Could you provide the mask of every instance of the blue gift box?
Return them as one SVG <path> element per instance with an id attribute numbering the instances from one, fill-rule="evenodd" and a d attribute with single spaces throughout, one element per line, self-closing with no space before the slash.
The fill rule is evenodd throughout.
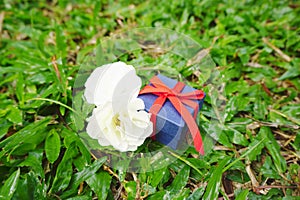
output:
<path id="1" fill-rule="evenodd" d="M 186 123 L 178 112 L 174 107 L 171 102 L 167 99 L 160 111 L 158 113 L 156 119 L 156 132 L 155 139 L 161 143 L 166 145 L 170 147 L 175 150 L 186 144 L 186 138 L 187 134 L 190 134 L 187 127 Z M 150 93 L 145 94 L 139 94 L 139 98 L 143 100 L 145 105 L 145 109 L 148 113 L 155 100 L 159 97 L 155 95 Z M 172 89 L 177 84 L 176 80 L 166 77 L 158 73 L 157 77 L 167 86 Z M 191 107 L 184 105 L 193 117 L 195 111 L 197 114 L 202 107 L 204 101 L 205 95 L 204 98 L 200 100 L 192 100 L 198 103 L 199 107 L 196 111 Z M 186 93 L 195 91 L 196 89 L 186 85 L 180 93 Z"/>

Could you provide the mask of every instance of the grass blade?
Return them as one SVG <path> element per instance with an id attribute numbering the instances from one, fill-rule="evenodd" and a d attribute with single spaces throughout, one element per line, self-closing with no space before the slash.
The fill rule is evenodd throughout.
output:
<path id="1" fill-rule="evenodd" d="M 219 193 L 219 189 L 220 187 L 223 170 L 223 169 L 227 163 L 228 163 L 231 158 L 230 157 L 226 157 L 226 158 L 222 160 L 214 170 L 212 173 L 211 177 L 209 180 L 208 184 L 206 188 L 206 190 L 202 199 L 208 199 L 212 200 L 217 199 Z"/>
<path id="2" fill-rule="evenodd" d="M 0 198 L 3 199 L 10 200 L 12 197 L 17 187 L 19 179 L 20 171 L 19 167 L 5 182 L 1 190 L 0 194 Z"/>

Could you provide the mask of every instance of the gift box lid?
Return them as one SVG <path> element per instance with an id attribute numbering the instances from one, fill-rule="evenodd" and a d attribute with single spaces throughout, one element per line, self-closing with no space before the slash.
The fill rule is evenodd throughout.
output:
<path id="1" fill-rule="evenodd" d="M 167 99 L 163 106 L 157 115 L 157 118 L 161 118 L 160 120 L 165 121 L 163 122 L 167 121 L 177 125 L 179 127 L 184 127 L 185 123 L 181 116 L 178 112 L 174 107 L 171 102 Z M 150 109 L 154 102 L 157 98 L 157 96 L 149 93 L 150 94 L 143 94 L 139 95 L 139 99 L 140 97 L 144 102 L 146 111 L 149 112 Z M 176 85 L 178 81 L 175 80 L 164 76 L 158 73 L 157 77 L 167 86 L 172 89 Z M 182 93 L 186 93 L 195 91 L 196 89 L 193 88 L 187 85 L 185 85 L 185 86 L 181 92 Z M 192 100 L 199 104 L 199 109 L 201 109 L 205 96 L 204 97 L 204 98 L 200 100 Z M 194 113 L 194 109 L 190 107 L 185 105 L 185 106 L 192 116 Z M 157 125 L 157 129 L 158 129 L 162 126 L 163 126 L 162 122 L 157 121 L 157 123 L 161 123 Z M 195 111 L 198 113 L 199 111 L 200 110 Z"/>

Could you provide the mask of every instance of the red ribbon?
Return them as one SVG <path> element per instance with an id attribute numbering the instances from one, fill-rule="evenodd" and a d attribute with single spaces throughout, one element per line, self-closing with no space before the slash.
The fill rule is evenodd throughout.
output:
<path id="1" fill-rule="evenodd" d="M 145 94 L 150 93 L 156 95 L 158 97 L 153 104 L 149 111 L 152 115 L 151 116 L 151 120 L 153 123 L 153 133 L 155 133 L 156 125 L 156 117 L 158 113 L 167 99 L 169 100 L 181 116 L 188 126 L 189 130 L 192 135 L 195 148 L 200 154 L 204 155 L 204 151 L 202 139 L 201 135 L 195 120 L 199 106 L 197 102 L 192 100 L 199 100 L 204 98 L 204 94 L 201 90 L 196 90 L 192 92 L 182 94 L 181 92 L 185 86 L 185 84 L 181 82 L 177 82 L 177 83 L 173 89 L 171 89 L 164 84 L 156 75 L 149 82 L 153 85 L 148 85 L 143 88 L 140 92 L 140 94 Z M 194 116 L 188 111 L 184 105 L 194 108 Z"/>

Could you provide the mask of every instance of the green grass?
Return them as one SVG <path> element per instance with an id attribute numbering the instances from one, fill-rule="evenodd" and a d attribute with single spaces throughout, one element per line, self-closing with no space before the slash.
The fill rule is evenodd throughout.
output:
<path id="1" fill-rule="evenodd" d="M 65 1 L 19 1 L 5 0 L 0 2 L 0 173 L 0 199 L 149 199 L 282 199 L 286 200 L 295 199 L 300 195 L 300 68 L 300 17 L 300 4 L 296 1 L 195 1 L 125 1 L 107 1 L 95 2 L 91 0 Z M 226 101 L 225 114 L 216 115 L 218 93 L 209 93 L 200 118 L 201 133 L 218 135 L 216 146 L 202 158 L 195 158 L 195 150 L 189 149 L 181 155 L 170 152 L 170 156 L 176 159 L 173 163 L 159 170 L 142 173 L 126 173 L 126 163 L 119 166 L 117 170 L 109 167 L 106 163 L 106 157 L 95 160 L 74 131 L 72 104 L 72 89 L 77 72 L 87 53 L 106 36 L 137 27 L 164 27 L 183 33 L 200 43 L 210 54 L 216 64 L 223 82 L 223 97 Z M 138 62 L 161 62 L 165 59 L 178 59 L 165 54 L 159 59 L 144 56 L 142 52 L 134 52 Z M 192 68 L 184 71 L 178 66 L 171 66 L 174 73 L 181 74 L 193 84 L 197 85 Z M 223 123 L 214 126 L 215 118 Z M 127 56 L 120 58 L 127 60 Z M 208 92 L 209 88 L 203 88 Z"/>

